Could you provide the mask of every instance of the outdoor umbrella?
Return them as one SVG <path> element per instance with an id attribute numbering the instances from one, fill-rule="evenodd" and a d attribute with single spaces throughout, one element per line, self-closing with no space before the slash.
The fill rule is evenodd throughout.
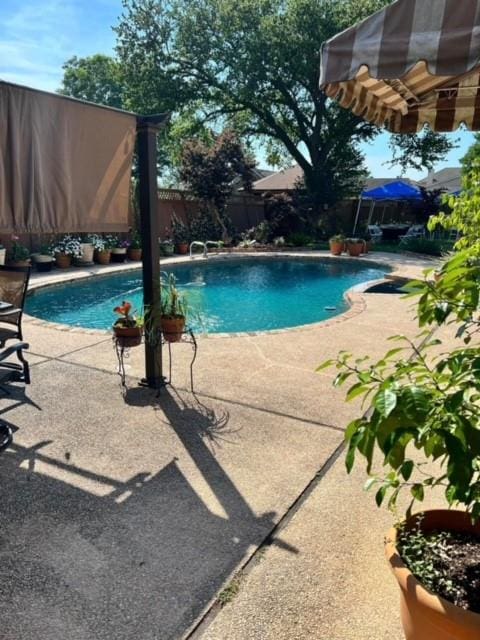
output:
<path id="1" fill-rule="evenodd" d="M 480 130 L 480 2 L 473 0 L 398 0 L 363 21 L 332 38 L 323 45 L 320 83 L 329 97 L 336 98 L 342 105 L 368 121 L 397 133 L 416 133 L 427 123 L 435 131 L 447 132 L 455 130 L 462 123 L 472 130 Z"/>

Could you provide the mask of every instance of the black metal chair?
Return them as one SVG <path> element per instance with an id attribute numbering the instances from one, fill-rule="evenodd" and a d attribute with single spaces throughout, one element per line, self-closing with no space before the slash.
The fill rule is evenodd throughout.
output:
<path id="1" fill-rule="evenodd" d="M 28 362 L 24 359 L 23 351 L 29 348 L 28 344 L 22 342 L 11 346 L 0 352 L 0 390 L 7 395 L 11 395 L 6 385 L 12 382 L 22 382 L 26 384 L 30 384 L 30 374 Z M 0 419 L 0 453 L 9 447 L 13 440 L 12 431 L 8 424 Z M 18 357 L 19 363 L 8 361 L 8 358 L 14 354 Z"/>
<path id="2" fill-rule="evenodd" d="M 23 340 L 22 326 L 22 320 L 25 301 L 31 271 L 30 267 L 18 267 L 0 266 L 0 302 L 11 304 L 11 308 L 0 309 L 0 347 L 4 347 L 7 340 L 15 339 L 19 340 Z"/>
<path id="3" fill-rule="evenodd" d="M 8 448 L 12 442 L 13 438 L 12 436 L 12 432 L 8 424 L 0 420 L 0 454 L 4 450 Z"/>

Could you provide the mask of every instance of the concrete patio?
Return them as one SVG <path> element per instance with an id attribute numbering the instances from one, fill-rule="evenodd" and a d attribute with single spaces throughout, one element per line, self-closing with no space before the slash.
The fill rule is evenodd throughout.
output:
<path id="1" fill-rule="evenodd" d="M 158 393 L 136 385 L 143 373 L 142 348 L 132 349 L 127 367 L 127 390 L 121 390 L 111 338 L 103 332 L 67 330 L 27 318 L 24 336 L 31 346 L 32 386 L 1 400 L 1 415 L 16 428 L 14 445 L 0 459 L 1 500 L 0 505 L 0 633 L 1 640 L 132 640 L 166 640 L 196 636 L 214 640 L 320 638 L 327 640 L 400 639 L 396 588 L 383 560 L 382 535 L 392 520 L 374 507 L 371 496 L 362 494 L 363 475 L 347 478 L 340 453 L 344 427 L 359 407 L 344 404 L 342 393 L 332 389 L 333 370 L 315 374 L 316 365 L 343 350 L 380 357 L 393 333 L 416 334 L 417 328 L 408 303 L 398 296 L 356 293 L 354 308 L 345 316 L 301 330 L 223 338 L 201 336 L 195 372 L 195 396 L 188 391 L 189 345 L 175 346 L 173 387 Z M 221 591 L 265 542 L 268 547 L 241 582 L 238 596 L 224 608 L 212 607 Z M 419 275 L 427 263 L 401 258 L 396 266 L 398 274 Z M 394 256 L 375 256 L 375 260 L 396 262 Z"/>

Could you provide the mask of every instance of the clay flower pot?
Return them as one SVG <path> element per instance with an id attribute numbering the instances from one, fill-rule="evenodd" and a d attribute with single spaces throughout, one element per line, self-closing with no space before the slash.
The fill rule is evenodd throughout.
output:
<path id="1" fill-rule="evenodd" d="M 72 256 L 68 254 L 60 253 L 55 253 L 55 258 L 56 264 L 58 268 L 68 268 L 71 266 L 72 262 Z"/>
<path id="2" fill-rule="evenodd" d="M 81 264 L 91 264 L 93 261 L 94 251 L 94 247 L 92 243 L 81 243 L 80 248 L 81 246 L 81 255 L 77 261 Z"/>
<path id="3" fill-rule="evenodd" d="M 337 256 L 341 255 L 344 252 L 345 248 L 345 243 L 343 242 L 339 242 L 333 241 L 331 240 L 329 244 L 330 244 L 330 250 L 332 254 L 332 255 Z"/>
<path id="4" fill-rule="evenodd" d="M 142 249 L 140 248 L 129 248 L 127 254 L 128 252 L 128 259 L 131 261 L 141 261 L 142 259 Z"/>
<path id="5" fill-rule="evenodd" d="M 365 250 L 365 244 L 362 240 L 361 242 L 348 242 L 346 243 L 347 249 L 349 256 L 354 257 L 359 257 Z"/>
<path id="6" fill-rule="evenodd" d="M 405 565 L 396 548 L 397 531 L 394 527 L 387 535 L 385 548 L 387 559 L 400 587 L 401 593 L 401 618 L 406 640 L 478 640 L 480 636 L 480 614 L 463 609 L 434 594 L 422 586 Z M 427 532 L 438 530 L 467 533 L 480 536 L 480 522 L 473 526 L 470 517 L 467 513 L 452 510 L 434 510 L 424 512 L 420 525 L 422 531 Z M 406 520 L 406 529 L 412 529 L 418 522 L 418 515 Z"/>
<path id="7" fill-rule="evenodd" d="M 179 342 L 185 329 L 185 317 L 181 316 L 173 317 L 161 316 L 161 328 L 164 339 L 168 342 Z"/>
<path id="8" fill-rule="evenodd" d="M 99 264 L 106 265 L 110 263 L 111 255 L 111 251 L 109 250 L 102 250 L 104 251 L 95 250 L 94 254 L 94 258 L 97 263 Z"/>
<path id="9" fill-rule="evenodd" d="M 176 253 L 181 255 L 185 255 L 188 254 L 188 243 L 178 243 L 176 246 Z"/>
<path id="10" fill-rule="evenodd" d="M 142 339 L 142 327 L 134 326 L 136 327 L 125 327 L 117 325 L 113 325 L 113 330 L 115 338 L 119 343 L 123 347 L 129 347 L 140 346 Z"/>

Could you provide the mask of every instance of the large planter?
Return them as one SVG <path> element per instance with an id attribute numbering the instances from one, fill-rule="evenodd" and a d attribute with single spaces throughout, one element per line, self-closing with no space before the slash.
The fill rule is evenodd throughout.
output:
<path id="1" fill-rule="evenodd" d="M 68 254 L 60 253 L 55 253 L 55 259 L 57 267 L 62 269 L 71 267 L 72 262 L 72 256 Z"/>
<path id="2" fill-rule="evenodd" d="M 119 263 L 124 263 L 126 259 L 127 252 L 127 248 L 113 248 L 111 251 L 111 258 L 112 262 Z"/>
<path id="3" fill-rule="evenodd" d="M 332 255 L 337 256 L 341 255 L 344 252 L 345 248 L 345 243 L 343 242 L 330 241 L 330 250 L 332 254 Z"/>
<path id="4" fill-rule="evenodd" d="M 114 337 L 122 347 L 129 347 L 140 346 L 142 339 L 142 327 L 127 327 L 117 326 L 113 326 Z"/>
<path id="5" fill-rule="evenodd" d="M 185 255 L 189 253 L 188 252 L 189 247 L 188 243 L 177 243 L 176 248 L 176 253 L 181 255 Z"/>
<path id="6" fill-rule="evenodd" d="M 94 258 L 97 263 L 102 265 L 106 265 L 110 263 L 111 257 L 111 251 L 109 250 L 102 250 L 104 251 L 95 250 L 94 254 Z"/>
<path id="7" fill-rule="evenodd" d="M 362 242 L 352 243 L 351 242 L 346 244 L 347 251 L 350 257 L 359 257 L 365 250 L 365 244 L 362 240 Z"/>
<path id="8" fill-rule="evenodd" d="M 38 272 L 50 272 L 52 268 L 53 264 L 53 260 L 52 256 L 48 255 L 39 254 L 35 254 L 31 256 Z"/>
<path id="9" fill-rule="evenodd" d="M 161 316 L 161 328 L 164 339 L 168 342 L 179 342 L 185 329 L 186 320 L 184 316 L 171 317 Z"/>
<path id="10" fill-rule="evenodd" d="M 397 532 L 394 527 L 387 536 L 385 549 L 387 558 L 401 591 L 401 617 L 406 640 L 478 640 L 480 636 L 480 614 L 465 610 L 427 590 L 413 575 L 403 562 L 396 548 Z M 480 522 L 473 526 L 469 514 L 453 510 L 433 510 L 421 513 L 420 526 L 422 531 L 427 532 L 438 530 L 467 533 L 480 536 Z M 407 531 L 413 529 L 419 521 L 418 515 L 406 520 Z"/>
<path id="11" fill-rule="evenodd" d="M 0 251 L 0 264 L 1 266 L 5 265 L 6 257 L 6 250 L 5 248 L 1 248 Z"/>
<path id="12" fill-rule="evenodd" d="M 131 261 L 141 261 L 142 259 L 142 249 L 140 248 L 129 248 L 128 251 L 128 259 Z"/>
<path id="13" fill-rule="evenodd" d="M 27 267 L 31 266 L 31 263 L 29 259 L 27 260 L 20 260 L 16 261 L 10 260 L 7 264 L 11 267 Z"/>
<path id="14" fill-rule="evenodd" d="M 174 252 L 174 248 L 173 244 L 167 243 L 160 243 L 159 250 L 160 248 L 160 253 L 164 256 L 172 256 Z"/>
<path id="15" fill-rule="evenodd" d="M 92 264 L 94 255 L 94 247 L 92 243 L 81 243 L 80 248 L 81 246 L 81 255 L 78 260 L 79 264 Z"/>

